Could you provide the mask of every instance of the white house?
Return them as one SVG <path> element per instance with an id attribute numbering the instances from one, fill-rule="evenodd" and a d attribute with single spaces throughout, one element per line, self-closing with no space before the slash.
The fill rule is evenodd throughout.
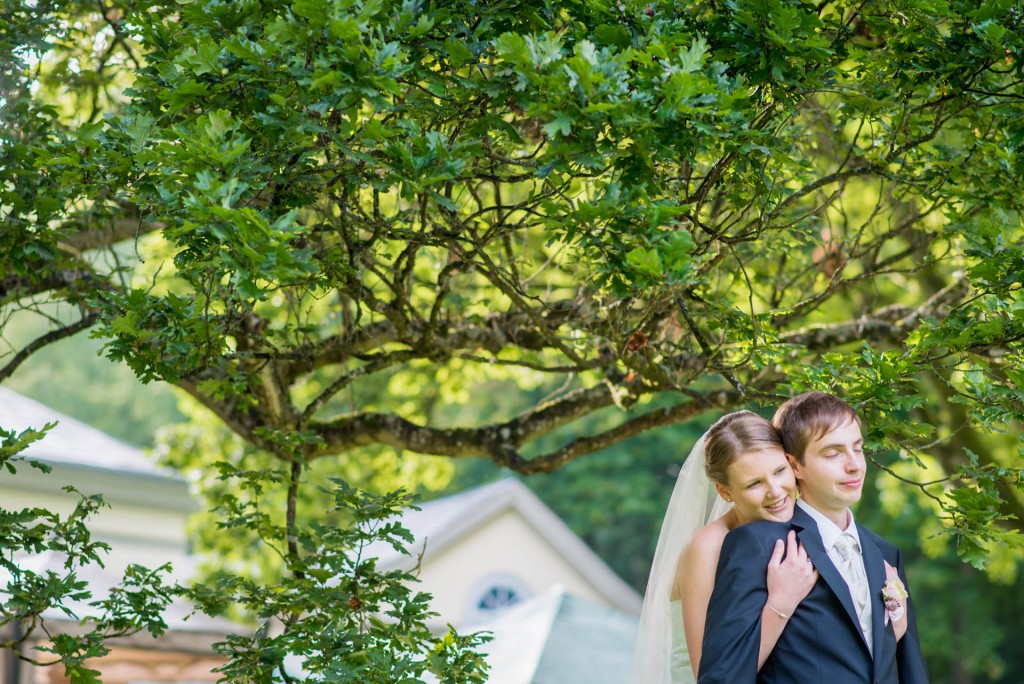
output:
<path id="1" fill-rule="evenodd" d="M 486 628 L 496 638 L 487 646 L 494 684 L 529 684 L 541 682 L 604 684 L 618 681 L 629 660 L 641 597 L 623 581 L 520 481 L 507 479 L 419 505 L 421 510 L 406 510 L 401 520 L 417 540 L 409 555 L 398 554 L 388 544 L 374 544 L 369 551 L 383 568 L 416 569 L 421 589 L 433 595 L 432 609 L 440 614 L 431 627 L 440 632 L 450 623 L 465 632 Z M 51 465 L 53 472 L 47 475 L 23 466 L 16 476 L 0 475 L 0 499 L 4 508 L 43 507 L 63 513 L 71 510 L 75 498 L 60 489 L 69 483 L 85 494 L 101 493 L 109 506 L 89 524 L 95 538 L 112 546 L 106 569 L 92 568 L 84 576 L 96 596 L 114 584 L 130 561 L 153 567 L 172 562 L 178 580 L 185 580 L 191 567 L 184 520 L 196 508 L 184 479 L 155 465 L 143 451 L 0 386 L 0 426 L 18 431 L 55 422 L 59 425 L 30 447 L 25 455 Z M 99 666 L 105 684 L 217 681 L 210 669 L 222 661 L 212 658 L 210 646 L 234 626 L 199 616 L 184 620 L 189 607 L 177 604 L 166 616 L 170 631 L 156 641 L 143 633 L 116 645 Z M 61 669 L 29 668 L 5 655 L 3 682 L 7 684 L 65 684 Z M 74 624 L 54 614 L 50 623 L 60 629 L 74 630 Z M 41 566 L 58 559 L 36 557 L 25 561 Z M 589 678 L 565 678 L 567 672 L 583 673 Z"/>
<path id="2" fill-rule="evenodd" d="M 637 616 L 643 598 L 621 579 L 521 482 L 510 478 L 420 505 L 420 510 L 407 510 L 400 520 L 416 539 L 409 555 L 400 555 L 389 546 L 377 543 L 368 552 L 379 557 L 379 567 L 413 569 L 419 561 L 419 588 L 433 595 L 432 608 L 441 615 L 434 626 L 441 630 L 446 623 L 460 627 L 492 620 L 497 611 L 541 595 L 555 587 L 584 600 Z"/>
<path id="3" fill-rule="evenodd" d="M 431 607 L 440 614 L 432 627 L 442 631 L 448 623 L 463 632 L 488 631 L 493 639 L 482 648 L 490 665 L 489 684 L 620 684 L 628 678 L 642 597 L 624 582 L 519 480 L 507 479 L 419 505 L 421 510 L 407 510 L 400 520 L 416 539 L 408 554 L 400 554 L 380 542 L 369 549 L 383 569 L 400 568 L 413 570 L 421 582 L 416 587 L 433 595 Z"/>

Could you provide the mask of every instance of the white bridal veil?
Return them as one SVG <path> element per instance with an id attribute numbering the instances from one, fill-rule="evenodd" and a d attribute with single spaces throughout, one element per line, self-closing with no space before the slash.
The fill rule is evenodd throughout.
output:
<path id="1" fill-rule="evenodd" d="M 704 434 L 696 443 L 679 472 L 662 525 L 645 594 L 640 620 L 630 680 L 630 684 L 685 684 L 695 682 L 687 658 L 673 670 L 673 652 L 685 651 L 685 638 L 682 632 L 681 609 L 679 602 L 672 602 L 671 596 L 679 558 L 693 533 L 724 513 L 731 506 L 720 498 L 705 472 Z"/>

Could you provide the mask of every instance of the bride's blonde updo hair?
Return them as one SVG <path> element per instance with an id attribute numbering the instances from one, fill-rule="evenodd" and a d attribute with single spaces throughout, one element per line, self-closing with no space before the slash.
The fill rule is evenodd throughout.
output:
<path id="1" fill-rule="evenodd" d="M 745 453 L 774 449 L 784 450 L 780 434 L 770 422 L 751 411 L 744 410 L 725 415 L 709 428 L 705 437 L 705 471 L 710 480 L 724 486 L 728 486 L 727 469 L 734 459 Z"/>

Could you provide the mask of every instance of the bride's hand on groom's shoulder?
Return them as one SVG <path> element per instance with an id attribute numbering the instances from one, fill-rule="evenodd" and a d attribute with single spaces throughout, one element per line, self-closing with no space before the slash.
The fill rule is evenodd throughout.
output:
<path id="1" fill-rule="evenodd" d="M 806 597 L 818 579 L 818 573 L 803 547 L 797 542 L 795 531 L 790 531 L 785 542 L 781 539 L 777 541 L 768 565 L 767 572 L 768 604 L 791 616 L 801 601 Z"/>

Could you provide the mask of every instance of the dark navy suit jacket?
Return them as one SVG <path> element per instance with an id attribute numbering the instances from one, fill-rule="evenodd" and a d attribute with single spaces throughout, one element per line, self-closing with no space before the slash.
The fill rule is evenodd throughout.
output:
<path id="1" fill-rule="evenodd" d="M 872 601 L 873 651 L 869 651 L 858 623 L 849 588 L 825 550 L 815 521 L 798 507 L 790 523 L 754 522 L 734 528 L 725 538 L 719 561 L 714 590 L 709 604 L 698 681 L 703 684 L 928 684 L 927 670 L 921 652 L 913 604 L 908 602 L 909 625 L 906 635 L 897 643 L 892 625 L 883 626 L 884 608 L 880 592 L 886 580 L 883 559 L 896 568 L 905 585 L 906 580 L 899 548 L 859 525 L 858 529 Z M 785 539 L 790 529 L 796 530 L 798 538 L 819 572 L 819 580 L 788 621 L 780 639 L 759 673 L 757 667 L 762 609 L 767 599 L 766 570 L 777 540 Z"/>

